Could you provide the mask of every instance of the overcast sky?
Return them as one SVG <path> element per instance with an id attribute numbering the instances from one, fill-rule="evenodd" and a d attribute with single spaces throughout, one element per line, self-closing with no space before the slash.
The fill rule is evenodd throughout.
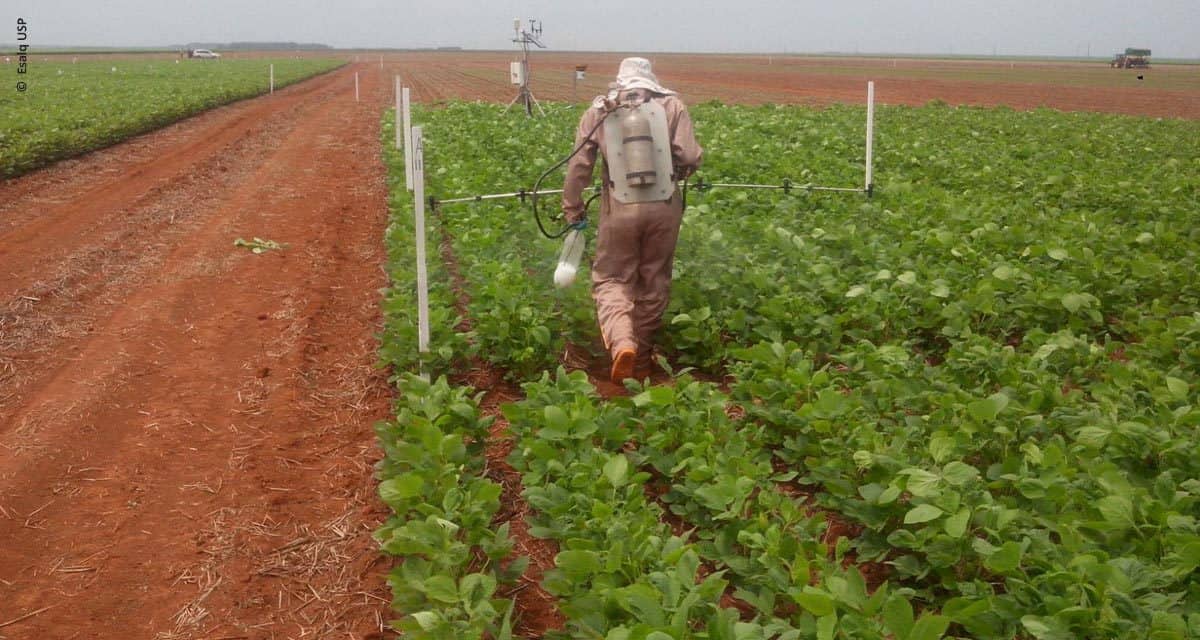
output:
<path id="1" fill-rule="evenodd" d="M 23 3 L 6 1 L 7 28 L 0 32 L 0 42 L 13 42 L 17 17 L 24 17 L 30 24 L 31 43 L 67 45 L 161 46 L 191 42 L 266 41 L 322 42 L 337 47 L 405 47 L 456 46 L 494 49 L 511 48 L 512 18 L 541 18 L 545 27 L 543 39 L 550 48 L 560 50 L 774 52 L 868 52 L 1027 55 L 1107 55 L 1127 47 L 1149 47 L 1160 57 L 1200 57 L 1200 0 L 875 0 L 701 0 L 681 1 L 619 0 L 572 2 L 565 0 L 424 0 L 102 0 L 38 0 Z"/>

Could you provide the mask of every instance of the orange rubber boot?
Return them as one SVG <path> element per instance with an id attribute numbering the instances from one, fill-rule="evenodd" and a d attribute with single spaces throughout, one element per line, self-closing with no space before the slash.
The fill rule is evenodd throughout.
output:
<path id="1" fill-rule="evenodd" d="M 636 351 L 632 349 L 623 349 L 618 352 L 613 359 L 611 374 L 611 381 L 615 384 L 621 385 L 624 379 L 633 378 L 633 371 L 636 358 Z"/>

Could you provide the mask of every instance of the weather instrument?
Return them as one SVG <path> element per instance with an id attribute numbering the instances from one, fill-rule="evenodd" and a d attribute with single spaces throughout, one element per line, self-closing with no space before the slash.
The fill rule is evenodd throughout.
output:
<path id="1" fill-rule="evenodd" d="M 547 47 L 540 41 L 543 30 L 542 21 L 530 19 L 524 28 L 520 19 L 514 19 L 514 36 L 512 41 L 519 47 L 522 55 L 521 60 L 510 63 L 510 83 L 519 87 L 518 93 L 506 107 L 505 112 L 515 104 L 519 103 L 523 105 L 528 116 L 532 116 L 534 106 L 544 116 L 544 111 L 529 87 L 531 78 L 529 60 L 530 45 L 543 49 Z"/>

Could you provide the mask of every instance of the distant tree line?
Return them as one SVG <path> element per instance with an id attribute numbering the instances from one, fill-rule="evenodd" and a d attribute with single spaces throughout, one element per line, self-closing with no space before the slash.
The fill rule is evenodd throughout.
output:
<path id="1" fill-rule="evenodd" d="M 330 50 L 334 47 L 325 44 L 315 43 L 280 42 L 243 42 L 221 43 L 197 43 L 193 42 L 185 45 L 172 45 L 171 49 L 205 49 L 227 51 L 299 50 Z"/>

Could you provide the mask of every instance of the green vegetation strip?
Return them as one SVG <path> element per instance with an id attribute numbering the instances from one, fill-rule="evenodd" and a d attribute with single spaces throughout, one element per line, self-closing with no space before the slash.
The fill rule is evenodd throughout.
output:
<path id="1" fill-rule="evenodd" d="M 520 203 L 491 202 L 448 208 L 433 218 L 429 255 L 436 256 L 444 233 L 462 276 L 472 330 L 459 332 L 453 311 L 434 326 L 434 357 L 415 358 L 410 208 L 399 158 L 389 153 L 395 195 L 384 360 L 399 370 L 461 375 L 473 358 L 489 361 L 525 383 L 525 398 L 503 408 L 518 444 L 510 461 L 521 473 L 536 535 L 555 539 L 562 550 L 543 583 L 569 619 L 561 638 L 1014 638 L 1200 638 L 1200 443 L 1196 372 L 1200 367 L 1200 287 L 1193 275 L 1200 252 L 1200 124 L 1110 116 L 929 106 L 880 110 L 876 199 L 725 191 L 691 194 L 678 254 L 673 302 L 662 338 L 674 362 L 729 376 L 726 390 L 682 376 L 671 387 L 635 388 L 631 398 L 600 401 L 581 373 L 553 375 L 566 344 L 591 345 L 596 332 L 585 283 L 559 292 L 550 283 L 558 243 L 541 240 Z M 749 107 L 694 106 L 708 181 L 855 184 L 861 179 L 862 108 Z M 495 105 L 452 103 L 416 112 L 426 134 L 427 192 L 443 196 L 512 191 L 569 149 L 579 111 L 559 106 L 544 120 L 502 115 Z M 834 511 L 860 532 L 827 548 L 822 510 Z M 435 261 L 433 309 L 454 309 L 448 272 Z M 889 582 L 870 589 L 854 562 L 886 567 Z M 784 488 L 799 484 L 821 509 Z M 503 602 L 487 625 L 503 630 Z M 689 529 L 679 536 L 663 523 L 675 518 Z"/>
<path id="2" fill-rule="evenodd" d="M 269 92 L 269 64 L 274 64 L 276 89 L 345 64 L 337 59 L 180 60 L 117 60 L 72 62 L 68 59 L 33 60 L 29 64 L 25 92 L 10 90 L 0 93 L 0 178 L 12 177 L 72 156 L 103 147 L 221 105 Z"/>

